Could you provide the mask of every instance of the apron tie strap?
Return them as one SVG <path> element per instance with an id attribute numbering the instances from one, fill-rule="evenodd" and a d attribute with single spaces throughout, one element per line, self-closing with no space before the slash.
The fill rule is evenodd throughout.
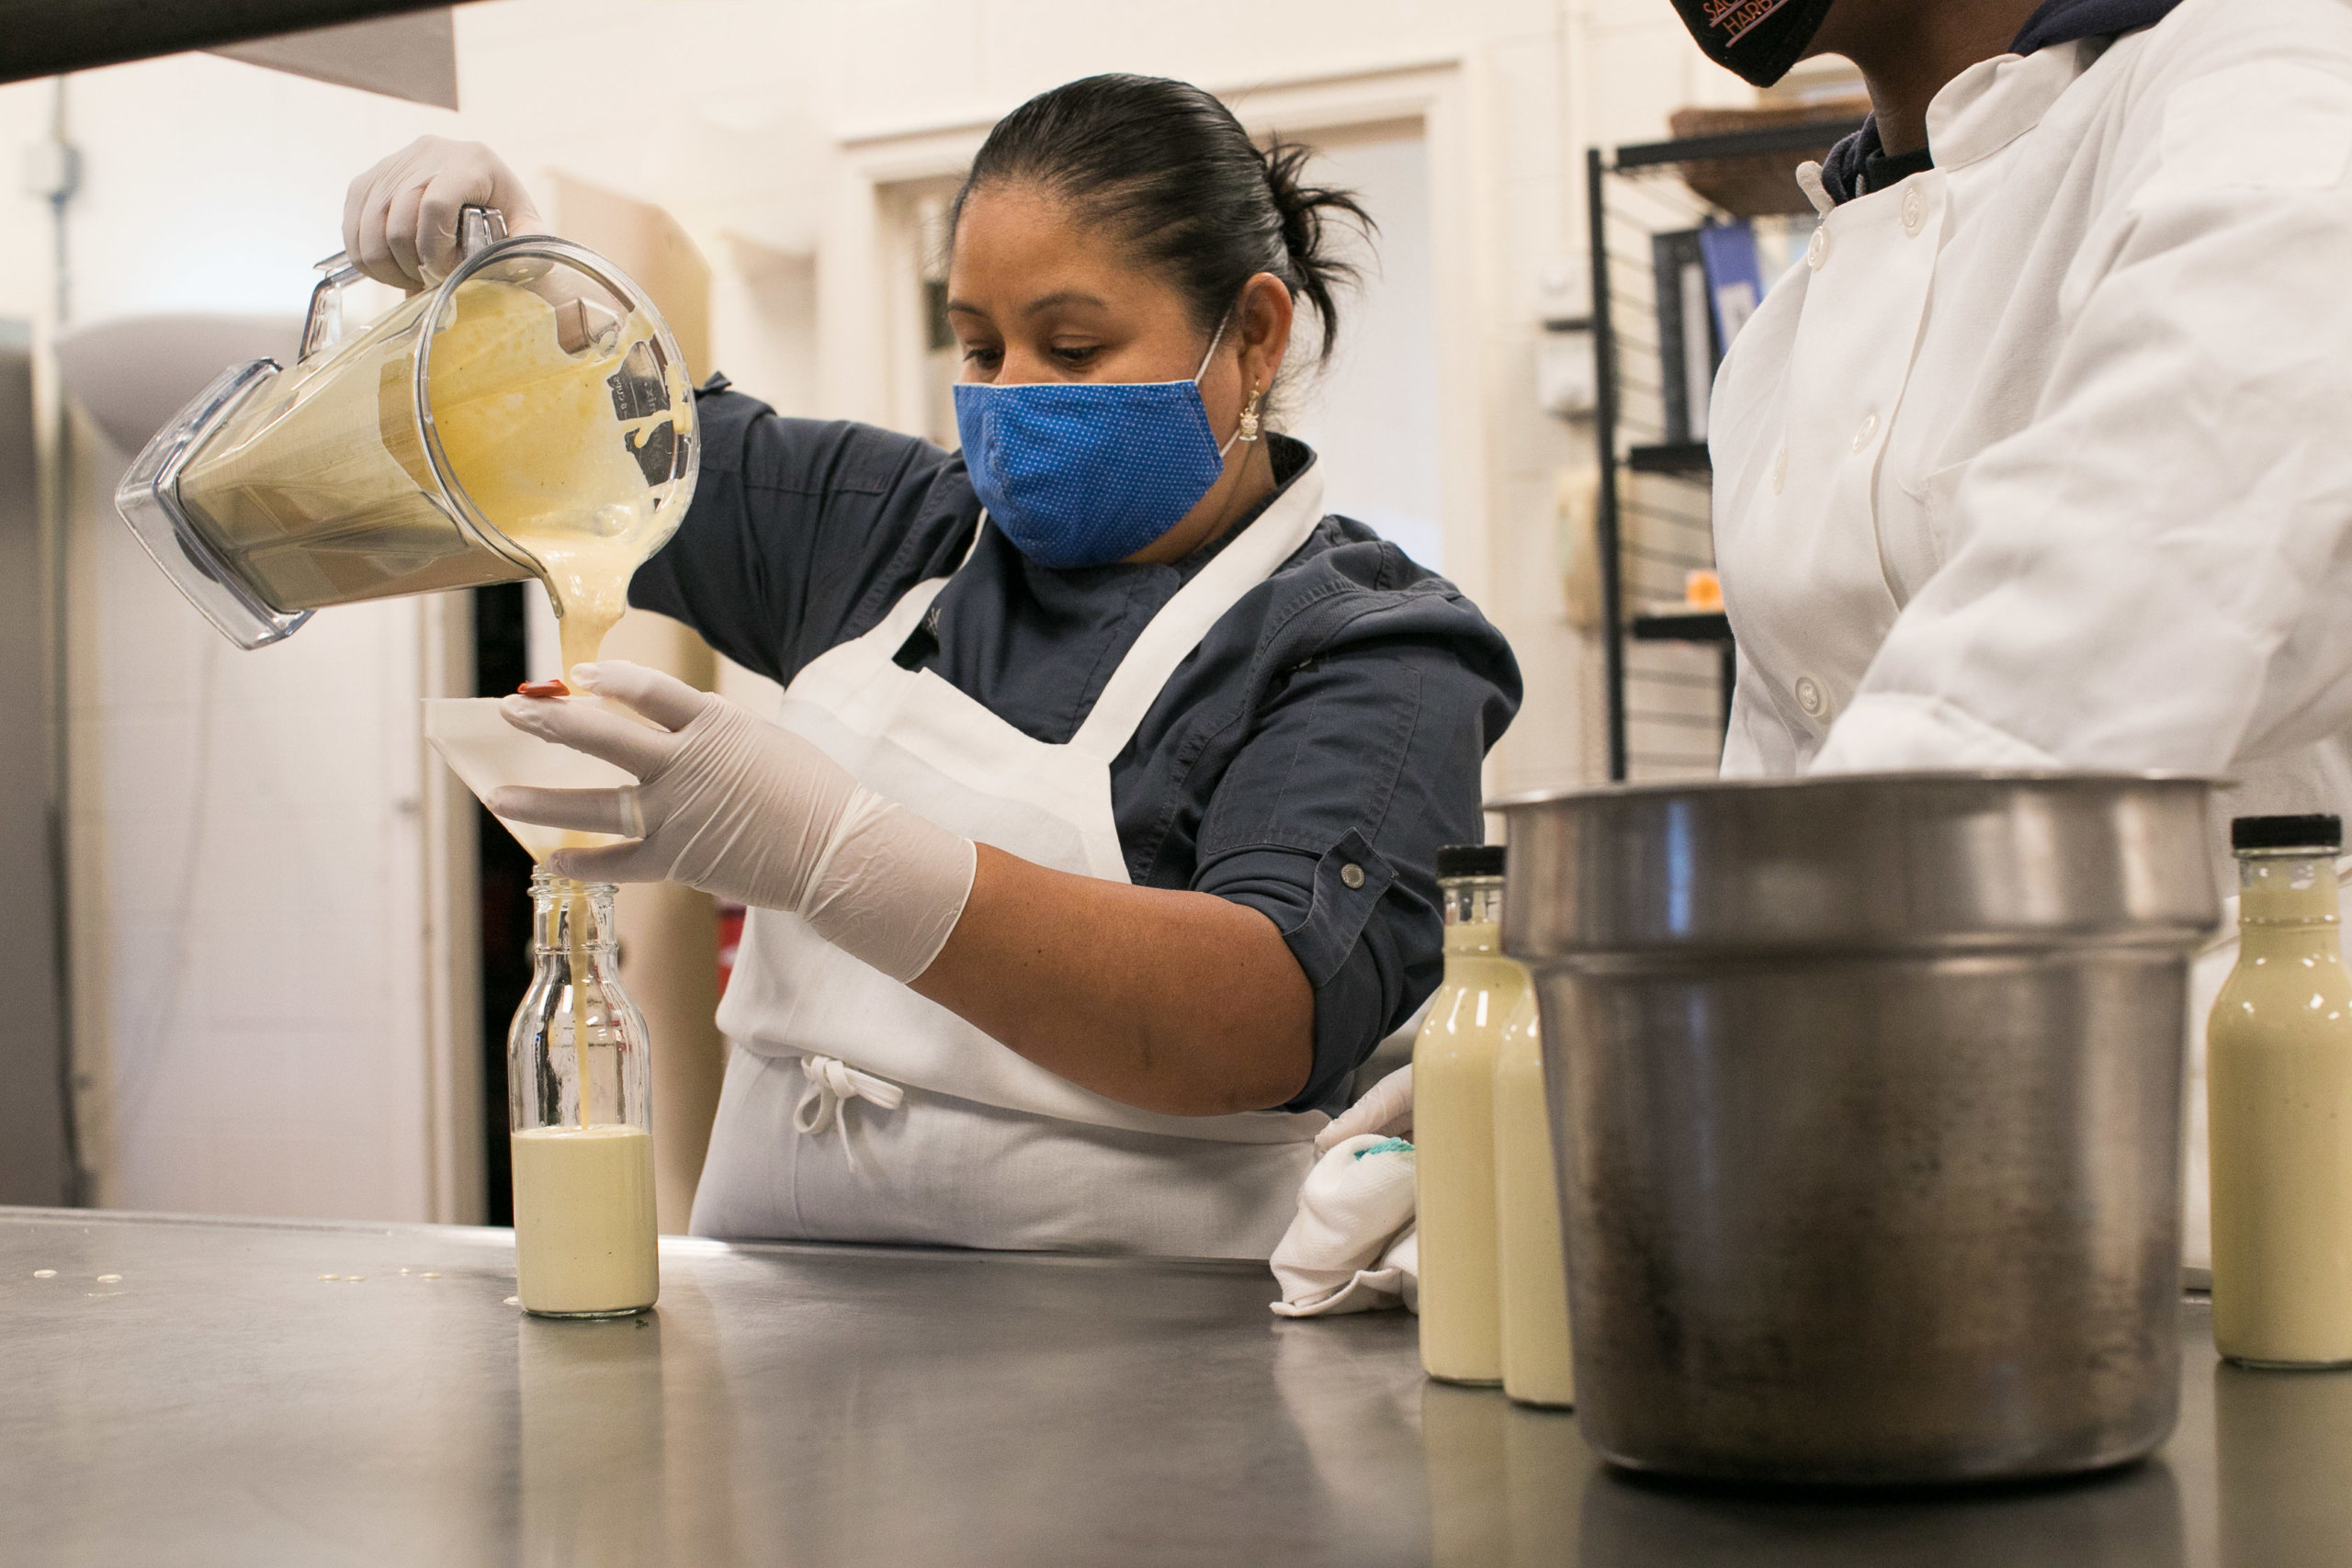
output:
<path id="1" fill-rule="evenodd" d="M 903 1090 L 897 1085 L 851 1067 L 837 1058 L 818 1055 L 802 1055 L 800 1065 L 808 1083 L 794 1113 L 795 1127 L 804 1134 L 820 1135 L 829 1128 L 842 1133 L 845 1155 L 850 1152 L 842 1109 L 850 1100 L 864 1100 L 884 1110 L 896 1110 L 903 1103 Z"/>

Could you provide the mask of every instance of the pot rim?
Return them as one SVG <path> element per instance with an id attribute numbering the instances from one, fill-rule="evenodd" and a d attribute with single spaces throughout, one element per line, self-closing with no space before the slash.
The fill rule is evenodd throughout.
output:
<path id="1" fill-rule="evenodd" d="M 1689 795 L 1821 792 L 1839 786 L 2030 785 L 2085 786 L 2198 785 L 2222 792 L 2241 786 L 2233 777 L 2177 771 L 2028 769 L 1894 771 L 1774 777 L 1748 777 L 1611 784 L 1517 792 L 1485 801 L 1483 810 L 1510 812 L 1554 805 Z"/>

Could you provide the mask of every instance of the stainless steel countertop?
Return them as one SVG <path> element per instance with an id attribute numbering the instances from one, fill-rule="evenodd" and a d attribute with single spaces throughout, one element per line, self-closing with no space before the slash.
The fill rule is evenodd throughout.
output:
<path id="1" fill-rule="evenodd" d="M 1799 1501 L 1634 1483 L 1596 1467 L 1567 1416 L 1513 1408 L 1496 1393 L 1426 1384 L 1403 1314 L 1288 1324 L 1267 1313 L 1272 1280 L 1253 1266 L 664 1241 L 659 1314 L 610 1325 L 537 1322 L 512 1309 L 512 1238 L 501 1230 L 253 1223 L 0 1209 L 0 1561 L 96 1565 L 721 1564 L 1389 1563 L 1939 1564 L 2292 1567 L 2352 1562 L 2352 1374 L 2256 1374 L 2216 1365 L 2204 1309 L 2191 1303 L 2182 1426 L 2154 1461 L 2093 1483 L 1962 1497 Z"/>

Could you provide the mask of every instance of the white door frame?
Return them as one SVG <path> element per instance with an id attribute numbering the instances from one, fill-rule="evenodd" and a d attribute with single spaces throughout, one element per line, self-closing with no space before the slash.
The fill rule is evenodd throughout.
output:
<path id="1" fill-rule="evenodd" d="M 1440 381 L 1441 517 L 1447 576 L 1476 600 L 1487 600 L 1492 579 L 1487 347 L 1484 304 L 1488 284 L 1480 262 L 1487 204 L 1476 142 L 1476 68 L 1467 58 L 1449 57 L 1217 91 L 1253 135 L 1299 136 L 1390 127 L 1417 129 L 1424 138 L 1430 179 Z M 923 427 L 920 258 L 907 194 L 920 185 L 958 175 L 969 164 L 993 118 L 857 132 L 843 138 L 817 250 L 819 404 L 829 414 L 914 432 Z"/>

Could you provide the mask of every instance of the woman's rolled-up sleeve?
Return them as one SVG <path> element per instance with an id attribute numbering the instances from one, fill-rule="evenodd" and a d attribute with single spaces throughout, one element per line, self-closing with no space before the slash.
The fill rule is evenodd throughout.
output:
<path id="1" fill-rule="evenodd" d="M 1520 699 L 1519 677 L 1506 644 L 1474 607 L 1434 579 L 1434 588 L 1346 618 L 1317 652 L 1290 670 L 1258 712 L 1252 732 L 1223 775 L 1202 826 L 1194 887 L 1261 910 L 1277 926 L 1316 993 L 1314 1062 L 1308 1080 L 1288 1109 L 1329 1108 L 1383 1035 L 1408 1018 L 1442 975 L 1442 920 L 1433 868 L 1440 845 L 1482 841 L 1481 766 L 1487 750 L 1507 727 Z"/>

